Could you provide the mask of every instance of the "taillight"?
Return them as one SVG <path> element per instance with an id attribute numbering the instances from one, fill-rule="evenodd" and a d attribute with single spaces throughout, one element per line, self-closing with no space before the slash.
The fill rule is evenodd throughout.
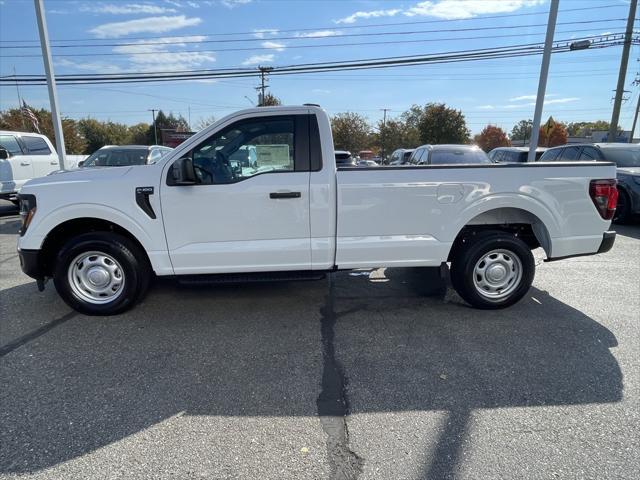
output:
<path id="1" fill-rule="evenodd" d="M 607 179 L 605 180 L 591 180 L 590 184 L 589 193 L 592 200 L 602 218 L 606 220 L 609 220 L 613 218 L 617 206 L 618 196 L 617 181 L 614 179 Z"/>

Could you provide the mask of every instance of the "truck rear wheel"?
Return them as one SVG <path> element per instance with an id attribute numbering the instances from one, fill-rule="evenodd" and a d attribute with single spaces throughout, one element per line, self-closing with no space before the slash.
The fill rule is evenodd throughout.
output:
<path id="1" fill-rule="evenodd" d="M 79 312 L 90 315 L 113 315 L 121 313 L 133 306 L 146 292 L 149 284 L 150 270 L 144 254 L 135 243 L 124 236 L 109 232 L 93 232 L 74 237 L 65 244 L 57 257 L 54 274 L 54 284 L 59 294 L 67 304 Z"/>
<path id="2" fill-rule="evenodd" d="M 457 249 L 452 260 L 451 279 L 455 289 L 463 299 L 476 308 L 487 309 L 498 309 L 510 306 L 517 302 L 527 293 L 534 279 L 535 267 L 534 258 L 527 244 L 516 236 L 498 231 L 486 231 L 470 237 Z"/>

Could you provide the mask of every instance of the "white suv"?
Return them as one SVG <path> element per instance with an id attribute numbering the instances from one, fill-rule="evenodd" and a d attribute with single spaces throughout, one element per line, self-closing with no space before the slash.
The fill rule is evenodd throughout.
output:
<path id="1" fill-rule="evenodd" d="M 24 183 L 30 179 L 45 176 L 51 172 L 59 169 L 58 157 L 53 146 L 47 137 L 41 134 L 6 131 L 0 131 L 0 198 L 10 200 L 17 204 L 16 195 Z"/>

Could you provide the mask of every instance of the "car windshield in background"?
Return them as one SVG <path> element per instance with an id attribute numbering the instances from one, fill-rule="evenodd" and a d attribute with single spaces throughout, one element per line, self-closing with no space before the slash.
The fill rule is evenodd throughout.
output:
<path id="1" fill-rule="evenodd" d="M 606 159 L 616 163 L 617 167 L 621 168 L 640 167 L 640 148 L 605 148 L 600 147 L 605 155 Z"/>
<path id="2" fill-rule="evenodd" d="M 84 161 L 83 167 L 116 166 L 120 166 L 143 165 L 147 163 L 148 151 L 147 149 L 102 149 L 97 151 Z"/>
<path id="3" fill-rule="evenodd" d="M 431 153 L 430 164 L 435 165 L 458 164 L 473 164 L 484 163 L 488 164 L 492 163 L 486 154 L 482 150 L 474 148 L 462 148 L 458 149 L 454 148 L 449 148 L 445 149 L 434 149 Z"/>

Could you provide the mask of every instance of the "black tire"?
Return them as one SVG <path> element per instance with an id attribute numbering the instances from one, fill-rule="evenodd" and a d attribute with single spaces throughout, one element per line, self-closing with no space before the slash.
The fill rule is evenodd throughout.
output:
<path id="1" fill-rule="evenodd" d="M 528 291 L 533 281 L 535 273 L 535 262 L 530 249 L 525 242 L 513 235 L 498 231 L 487 231 L 471 235 L 456 250 L 452 259 L 451 274 L 452 285 L 461 297 L 472 306 L 481 309 L 497 309 L 509 307 L 519 301 Z M 502 292 L 498 291 L 493 294 L 505 296 L 498 298 L 490 298 L 491 293 L 480 293 L 481 287 L 476 285 L 476 280 L 480 279 L 475 272 L 476 265 L 488 254 L 493 251 L 509 252 L 497 254 L 496 259 L 499 255 L 517 265 L 513 269 L 515 279 Z M 519 277 L 515 273 L 516 267 L 521 271 Z M 513 274 L 506 272 L 507 277 Z"/>
<path id="2" fill-rule="evenodd" d="M 613 220 L 614 223 L 620 224 L 624 224 L 629 222 L 630 218 L 630 212 L 631 208 L 630 199 L 627 193 L 623 189 L 619 189 L 619 194 L 618 201 L 615 214 Z"/>
<path id="3" fill-rule="evenodd" d="M 133 241 L 121 235 L 110 232 L 94 232 L 80 235 L 69 240 L 61 249 L 56 260 L 53 278 L 56 289 L 65 302 L 72 308 L 87 315 L 116 315 L 129 309 L 146 294 L 152 272 L 145 254 Z M 93 303 L 77 293 L 78 289 L 70 284 L 70 277 L 74 277 L 69 272 L 75 259 L 86 252 L 99 252 L 115 260 L 121 268 L 120 276 L 123 280 L 121 290 L 116 298 L 105 303 Z"/>

